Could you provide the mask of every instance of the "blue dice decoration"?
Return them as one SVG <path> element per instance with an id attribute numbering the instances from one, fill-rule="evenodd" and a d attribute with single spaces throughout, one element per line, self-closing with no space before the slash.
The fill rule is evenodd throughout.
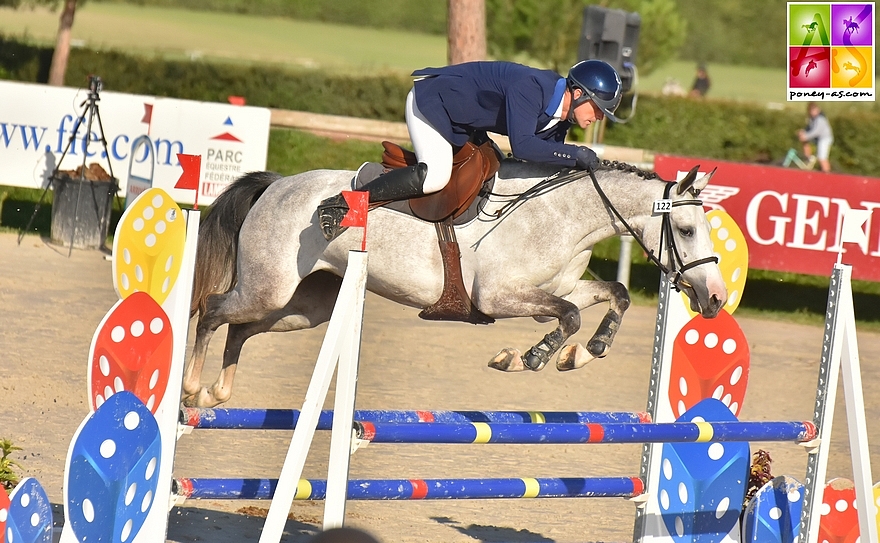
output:
<path id="1" fill-rule="evenodd" d="M 662 446 L 661 475 L 658 490 L 658 499 L 663 522 L 672 539 L 677 542 L 719 542 L 732 532 L 739 536 L 739 519 L 748 482 L 750 462 L 749 444 L 744 442 L 706 442 L 702 443 L 667 443 Z M 728 407 L 717 399 L 707 398 L 686 411 L 677 422 L 720 422 L 737 420 Z"/>
<path id="2" fill-rule="evenodd" d="M 773 479 L 760 488 L 750 502 L 746 510 L 742 534 L 743 543 L 749 542 L 772 543 L 791 543 L 795 542 L 799 533 L 800 518 L 803 506 L 804 488 L 800 482 L 790 476 L 781 476 Z"/>
<path id="3" fill-rule="evenodd" d="M 142 527 L 155 498 L 161 458 L 161 438 L 157 421 L 139 398 L 130 392 L 121 390 L 106 400 L 84 423 L 72 448 L 68 473 L 65 508 L 67 519 L 79 541 L 90 543 L 124 543 L 132 541 Z"/>
<path id="4" fill-rule="evenodd" d="M 39 482 L 33 478 L 26 478 L 20 482 L 9 496 L 10 504 L 6 521 L 6 543 L 52 543 L 52 529 L 53 521 L 51 504 L 45 491 Z"/>

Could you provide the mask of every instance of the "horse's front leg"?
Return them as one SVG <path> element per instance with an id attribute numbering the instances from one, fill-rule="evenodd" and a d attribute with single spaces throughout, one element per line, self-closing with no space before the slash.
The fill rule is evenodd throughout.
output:
<path id="1" fill-rule="evenodd" d="M 516 349 L 506 348 L 496 355 L 489 363 L 489 367 L 509 372 L 529 369 L 533 371 L 540 371 L 571 335 L 578 331 L 581 323 L 579 309 L 575 304 L 536 288 L 530 287 L 526 289 L 518 289 L 513 293 L 507 292 L 502 301 L 499 296 L 494 302 L 480 300 L 480 309 L 490 315 L 507 317 L 526 316 L 556 318 L 559 324 L 555 330 L 547 335 L 523 354 Z"/>
<path id="2" fill-rule="evenodd" d="M 627 290 L 621 283 L 614 281 L 589 281 L 581 280 L 570 295 L 565 298 L 583 309 L 599 303 L 608 302 L 609 308 L 591 339 L 586 343 L 586 348 L 577 343 L 563 347 L 557 361 L 557 370 L 562 371 L 577 369 L 584 366 L 594 359 L 606 356 L 618 331 L 624 315 L 630 304 L 630 298 Z"/>

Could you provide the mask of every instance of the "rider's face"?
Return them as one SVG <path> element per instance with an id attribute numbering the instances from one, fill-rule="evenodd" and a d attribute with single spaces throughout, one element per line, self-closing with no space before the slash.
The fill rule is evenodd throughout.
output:
<path id="1" fill-rule="evenodd" d="M 591 100 L 577 106 L 574 111 L 574 118 L 579 126 L 584 129 L 591 125 L 595 121 L 604 119 L 604 114 Z"/>

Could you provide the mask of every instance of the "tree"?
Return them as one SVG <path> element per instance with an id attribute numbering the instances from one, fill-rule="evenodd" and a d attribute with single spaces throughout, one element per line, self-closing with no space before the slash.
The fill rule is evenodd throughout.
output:
<path id="1" fill-rule="evenodd" d="M 685 38 L 686 26 L 674 0 L 604 0 L 600 2 L 591 2 L 587 0 L 558 0 L 551 2 L 544 0 L 486 0 L 489 24 L 487 29 L 490 54 L 496 57 L 542 64 L 562 72 L 578 60 L 577 51 L 583 23 L 584 8 L 590 4 L 639 13 L 641 20 L 640 41 L 636 63 L 641 74 L 645 74 L 675 57 Z"/>
<path id="2" fill-rule="evenodd" d="M 62 86 L 64 82 L 70 50 L 71 32 L 74 20 L 74 16 L 77 4 L 77 0 L 64 0 L 64 6 L 60 18 L 55 48 L 52 59 L 48 80 L 48 85 Z"/>
<path id="3" fill-rule="evenodd" d="M 486 8 L 484 0 L 448 0 L 448 64 L 458 64 L 464 62 L 486 59 Z"/>
<path id="4" fill-rule="evenodd" d="M 48 84 L 58 86 L 63 85 L 70 51 L 71 31 L 73 25 L 75 12 L 78 0 L 0 0 L 0 7 L 11 7 L 16 9 L 23 6 L 27 7 L 42 6 L 50 7 L 53 11 L 58 8 L 59 2 L 63 2 L 63 8 L 61 12 L 56 42 L 49 73 Z"/>

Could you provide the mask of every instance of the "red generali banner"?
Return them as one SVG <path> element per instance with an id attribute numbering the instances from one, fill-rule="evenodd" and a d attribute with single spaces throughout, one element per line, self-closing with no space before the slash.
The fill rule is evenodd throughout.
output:
<path id="1" fill-rule="evenodd" d="M 701 194 L 706 209 L 721 209 L 729 213 L 743 231 L 749 246 L 749 268 L 829 276 L 841 247 L 840 239 L 844 213 L 850 209 L 864 209 L 872 211 L 880 207 L 880 179 L 842 174 L 826 174 L 812 171 L 665 155 L 655 155 L 655 171 L 665 179 L 675 179 L 695 166 L 705 173 L 717 169 L 708 187 Z M 880 282 L 880 211 L 876 216 L 872 215 L 865 225 L 867 242 L 845 244 L 842 262 L 853 266 L 853 278 Z"/>

